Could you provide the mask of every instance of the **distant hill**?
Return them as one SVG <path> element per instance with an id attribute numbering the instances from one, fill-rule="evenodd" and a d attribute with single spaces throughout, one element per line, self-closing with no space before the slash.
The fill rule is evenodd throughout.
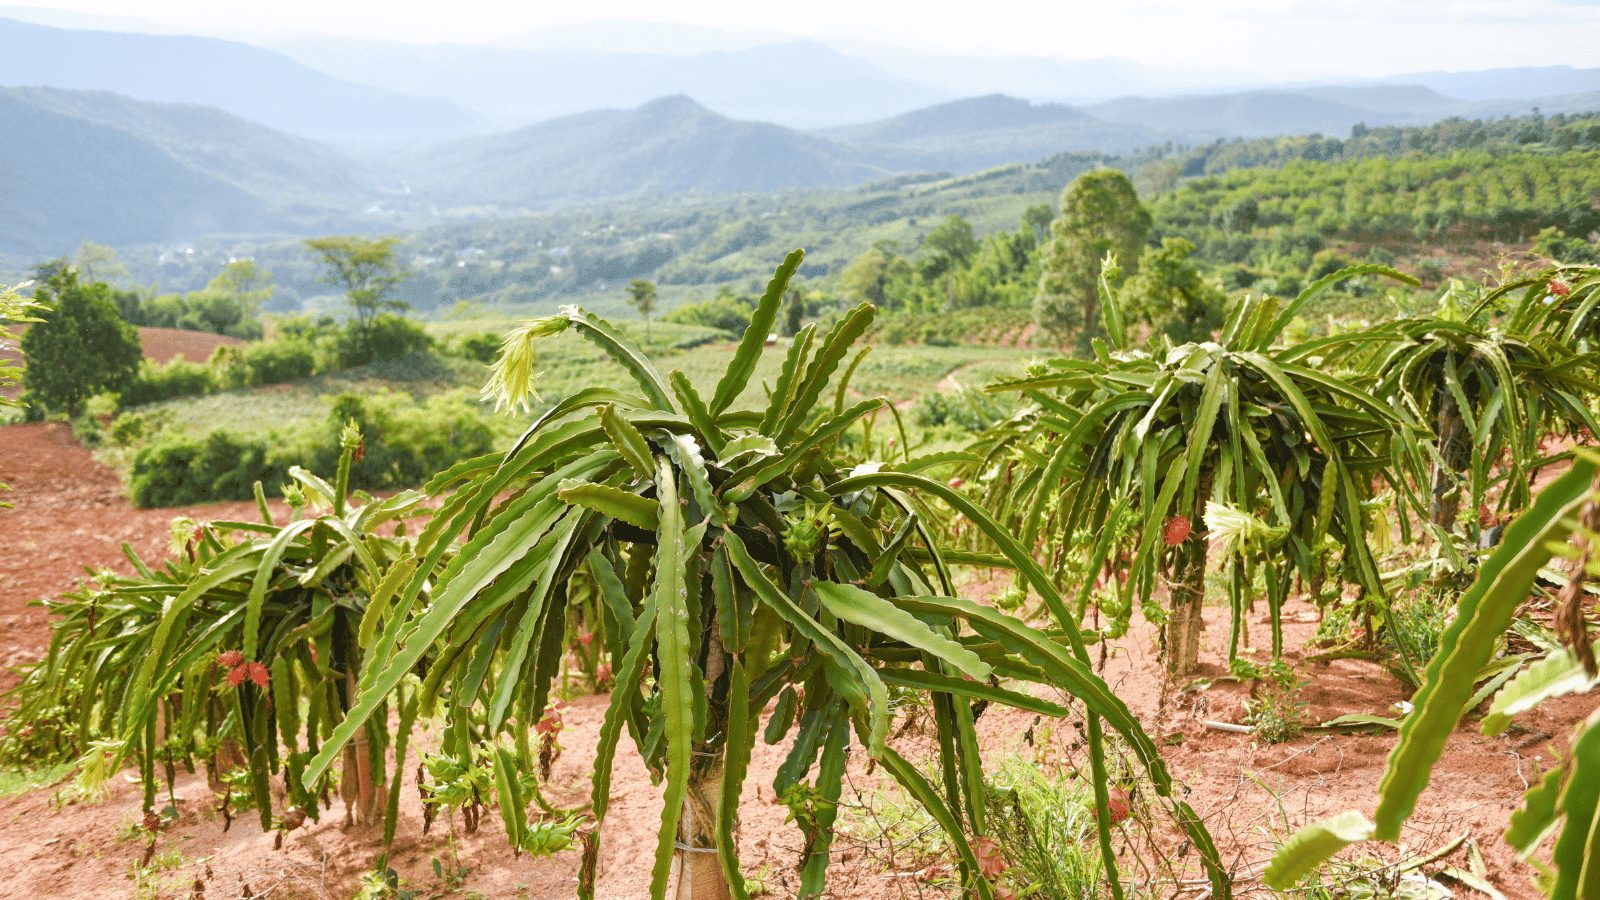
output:
<path id="1" fill-rule="evenodd" d="M 23 88 L 0 88 L 1 93 L 38 107 L 115 127 L 149 140 L 195 170 L 204 171 L 248 192 L 288 202 L 318 197 L 347 201 L 353 196 L 372 192 L 373 180 L 360 163 L 327 146 L 262 126 L 215 108 L 193 104 L 140 102 L 108 91 L 76 91 L 57 88 L 31 87 Z"/>
<path id="2" fill-rule="evenodd" d="M 1368 111 L 1403 115 L 1442 114 L 1459 107 L 1462 101 L 1419 84 L 1399 84 L 1378 86 L 1329 86 L 1298 89 L 1297 93 L 1320 100 L 1329 101 Z"/>
<path id="3" fill-rule="evenodd" d="M 196 103 L 216 107 L 254 122 L 294 134 L 349 145 L 367 145 L 455 136 L 482 128 L 473 114 L 445 100 L 427 98 L 339 80 L 274 52 L 240 43 L 211 38 L 61 29 L 0 18 L 0 86 L 46 85 L 79 90 L 107 90 L 150 101 Z"/>
<path id="4" fill-rule="evenodd" d="M 1033 104 L 1018 98 L 995 94 L 936 105 L 875 122 L 821 130 L 814 132 L 834 140 L 868 146 L 893 147 L 927 154 L 930 165 L 956 172 L 970 172 L 1006 163 L 1029 162 L 1055 153 L 1096 151 L 1113 152 L 1176 140 L 1191 142 L 1213 138 L 1215 133 L 1192 132 L 1178 133 L 1104 121 L 1074 107 L 1057 104 Z"/>
<path id="5" fill-rule="evenodd" d="M 1469 101 L 1505 100 L 1590 93 L 1600 91 L 1600 68 L 1579 69 L 1566 65 L 1540 67 L 1508 67 L 1466 72 L 1445 72 L 1439 71 L 1403 74 L 1373 79 L 1367 83 L 1421 85 L 1447 96 Z"/>
<path id="6" fill-rule="evenodd" d="M 84 92 L 50 88 L 0 88 L 0 155 L 7 173 L 0 185 L 0 254 L 33 260 L 69 252 L 85 239 L 112 246 L 186 239 L 218 233 L 338 230 L 373 224 L 362 212 L 379 194 L 375 181 L 357 163 L 329 148 L 246 121 L 219 110 L 193 105 L 143 102 L 103 91 Z"/>
<path id="7" fill-rule="evenodd" d="M 38 106 L 12 94 L 0 94 L 0 155 L 8 169 L 0 199 L 0 252 L 22 256 L 63 254 L 86 239 L 109 245 L 149 242 L 184 233 L 201 234 L 260 225 L 264 212 L 258 199 L 221 179 L 192 169 L 156 144 L 119 128 Z"/>
<path id="8" fill-rule="evenodd" d="M 1367 84 L 1157 98 L 1127 97 L 1088 106 L 1087 111 L 1105 120 L 1156 129 L 1207 131 L 1228 136 L 1255 137 L 1310 133 L 1346 137 L 1353 125 L 1425 125 L 1451 117 L 1487 119 L 1528 114 L 1536 106 L 1546 114 L 1580 112 L 1600 109 L 1600 87 L 1587 93 L 1499 100 L 1467 100 L 1445 95 L 1426 85 L 1379 85 Z M 1513 78 L 1506 84 L 1507 90 L 1552 82 L 1529 78 L 1519 82 Z M 1588 70 L 1567 70 L 1581 84 Z"/>
<path id="9" fill-rule="evenodd" d="M 600 109 L 632 108 L 659 96 L 683 93 L 729 118 L 767 121 L 798 128 L 824 127 L 885 117 L 955 97 L 950 91 L 891 75 L 868 61 L 845 55 L 815 41 L 796 41 L 737 50 L 715 50 L 692 54 L 612 52 L 584 49 L 519 49 L 473 45 L 419 45 L 331 38 L 288 41 L 272 46 L 300 62 L 343 79 L 410 93 L 440 96 L 485 114 L 499 128 L 519 127 L 561 116 Z"/>
<path id="10" fill-rule="evenodd" d="M 1348 135 L 1352 126 L 1360 122 L 1370 126 L 1432 122 L 1465 109 L 1466 105 L 1421 86 L 1320 87 L 1297 90 L 1262 90 L 1210 95 L 1193 95 L 1163 98 L 1126 97 L 1086 107 L 1090 113 L 1110 121 L 1151 128 L 1190 131 L 1208 131 L 1228 136 L 1256 137 L 1289 134 L 1318 133 L 1333 136 Z"/>
<path id="11" fill-rule="evenodd" d="M 867 151 L 769 123 L 737 121 L 718 114 L 682 95 L 657 99 L 629 111 L 604 110 L 563 117 L 504 134 L 465 139 L 414 153 L 400 162 L 420 192 L 442 204 L 495 204 L 503 208 L 544 209 L 575 202 L 650 194 L 767 191 L 778 188 L 852 185 L 917 166 L 916 155 Z"/>

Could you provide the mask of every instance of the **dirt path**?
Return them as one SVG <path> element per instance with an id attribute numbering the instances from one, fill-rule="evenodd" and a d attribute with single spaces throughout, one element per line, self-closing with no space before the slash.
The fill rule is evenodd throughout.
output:
<path id="1" fill-rule="evenodd" d="M 993 360 L 981 360 L 961 365 L 954 369 L 936 383 L 935 389 L 950 392 L 958 391 L 963 386 L 959 380 L 959 376 L 966 372 L 981 366 L 999 363 L 1014 362 L 1014 360 L 1006 359 L 995 359 Z M 897 402 L 895 408 L 901 410 L 907 410 L 915 401 L 915 397 Z"/>

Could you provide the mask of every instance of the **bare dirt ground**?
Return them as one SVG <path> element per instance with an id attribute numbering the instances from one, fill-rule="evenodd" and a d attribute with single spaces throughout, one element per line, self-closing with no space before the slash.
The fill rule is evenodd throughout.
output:
<path id="1" fill-rule="evenodd" d="M 161 365 L 180 357 L 192 363 L 204 363 L 221 346 L 241 346 L 247 342 L 238 338 L 197 331 L 151 327 L 139 327 L 139 333 L 143 357 Z M 21 338 L 31 325 L 24 323 L 9 327 L 10 338 L 0 339 L 0 365 L 25 367 L 26 359 L 19 349 Z M 14 386 L 4 390 L 4 396 L 16 397 L 22 388 Z"/>
<path id="2" fill-rule="evenodd" d="M 113 776 L 108 798 L 87 803 L 59 786 L 0 800 L 0 898 L 202 897 L 347 898 L 381 853 L 381 836 L 374 828 L 341 829 L 342 809 L 323 813 L 322 822 L 291 833 L 280 851 L 248 814 L 226 830 L 203 776 L 180 772 L 175 791 L 183 816 L 158 840 L 152 869 L 136 868 L 147 849 L 143 838 L 127 836 L 139 819 L 139 788 L 124 775 Z M 1165 687 L 1151 633 L 1137 628 L 1108 655 L 1102 673 L 1153 735 L 1166 740 L 1167 763 L 1189 802 L 1205 817 L 1243 893 L 1266 893 L 1256 879 L 1278 840 L 1304 823 L 1351 808 L 1371 814 L 1393 735 L 1310 735 L 1276 746 L 1203 724 L 1240 722 L 1247 686 L 1222 682 L 1185 694 Z M 0 554 L 0 660 L 14 666 L 39 656 L 49 639 L 46 613 L 28 602 L 67 589 L 83 576 L 83 566 L 128 569 L 118 547 L 126 540 L 149 561 L 165 555 L 172 516 L 182 513 L 205 519 L 255 518 L 253 503 L 232 503 L 181 510 L 132 510 L 114 475 L 74 444 L 66 426 L 39 424 L 0 428 L 0 479 L 12 483 L 14 510 L 0 511 L 7 552 Z M 1481 737 L 1472 720 L 1452 738 L 1405 836 L 1406 851 L 1373 846 L 1360 852 L 1394 859 L 1433 849 L 1465 832 L 1488 860 L 1491 882 L 1510 898 L 1534 898 L 1531 867 L 1518 863 L 1499 836 L 1525 787 L 1553 765 L 1571 729 L 1597 702 L 1593 696 L 1548 704 L 1518 720 L 1523 730 L 1495 739 Z M 407 762 L 400 824 L 391 862 L 420 898 L 475 890 L 485 897 L 569 898 L 575 896 L 576 852 L 549 859 L 513 858 L 496 813 L 485 814 L 480 832 L 469 836 L 440 823 L 425 837 L 415 778 L 415 748 L 432 749 L 433 736 L 421 734 Z M 598 896 L 606 900 L 645 897 L 660 808 L 659 793 L 625 739 L 613 785 L 613 806 L 603 832 Z M 1287 656 L 1308 683 L 1300 695 L 1313 722 L 1348 713 L 1386 714 L 1406 694 L 1387 672 L 1368 660 L 1305 661 L 1301 645 L 1316 631 L 1315 609 L 1297 600 L 1285 609 Z M 764 873 L 772 897 L 794 896 L 799 838 L 770 787 L 783 750 L 758 742 L 742 805 L 740 839 L 746 872 Z M 931 882 L 949 873 L 927 859 L 864 843 L 855 833 L 839 835 L 830 896 L 852 900 L 951 896 Z M 584 799 L 605 697 L 595 695 L 574 700 L 548 792 L 556 803 L 575 805 Z M 1034 716 L 992 708 L 979 721 L 985 752 L 1072 758 L 1075 733 L 1069 722 L 1033 734 Z M 884 785 L 859 756 L 850 765 L 843 818 L 863 818 Z M 1225 614 L 1210 610 L 1205 674 L 1217 679 L 1226 635 Z M 1141 794 L 1136 817 L 1161 834 L 1167 820 Z M 903 752 L 917 753 L 928 741 L 914 729 L 896 740 Z M 1263 612 L 1250 616 L 1255 647 L 1267 643 L 1268 625 Z M 978 578 L 964 592 L 982 596 L 1002 583 Z"/>

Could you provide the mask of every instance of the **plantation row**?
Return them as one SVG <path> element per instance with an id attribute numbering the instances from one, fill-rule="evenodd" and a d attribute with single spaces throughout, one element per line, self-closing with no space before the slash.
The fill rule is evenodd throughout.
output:
<path id="1" fill-rule="evenodd" d="M 573 306 L 510 332 L 487 389 L 507 406 L 527 405 L 539 343 L 576 332 L 619 371 L 552 400 L 508 451 L 471 457 L 434 474 L 421 489 L 376 501 L 351 489 L 366 454 L 358 407 L 344 407 L 331 480 L 290 468 L 291 523 L 275 523 L 258 488 L 263 522 L 187 523 L 181 552 L 157 571 L 134 557 L 135 576 L 106 576 L 50 605 L 58 621 L 47 658 L 28 670 L 2 750 L 8 762 L 80 755 L 91 783 L 131 760 L 140 767 L 152 840 L 177 766 L 204 763 L 267 831 L 301 828 L 338 789 L 352 821 L 395 825 L 405 749 L 418 723 L 435 722 L 445 739 L 426 761 L 428 803 L 480 814 L 489 782 L 511 843 L 534 854 L 580 849 L 579 895 L 592 896 L 613 763 L 625 731 L 666 794 L 650 888 L 659 899 L 673 877 L 748 896 L 733 832 L 755 738 L 790 746 L 773 787 L 801 833 L 800 897 L 821 895 L 852 744 L 901 787 L 942 829 L 963 887 L 984 899 L 1016 896 L 1030 875 L 997 862 L 973 704 L 1000 703 L 1047 716 L 1083 716 L 1099 864 L 1111 897 L 1124 891 L 1108 754 L 1124 754 L 1143 783 L 1141 816 L 1171 823 L 1193 852 L 1167 861 L 1230 898 L 1232 879 L 1204 824 L 1174 788 L 1156 743 L 1092 668 L 1088 646 L 1125 630 L 1133 605 L 1162 626 L 1171 670 L 1194 670 L 1209 539 L 1222 539 L 1232 623 L 1229 664 L 1247 677 L 1281 678 L 1281 606 L 1296 580 L 1344 622 L 1365 621 L 1369 640 L 1393 627 L 1393 586 L 1371 547 L 1391 527 L 1425 530 L 1473 586 L 1440 599 L 1459 608 L 1430 658 L 1401 656 L 1419 689 L 1382 790 L 1375 824 L 1350 813 L 1290 840 L 1264 877 L 1284 888 L 1344 844 L 1373 836 L 1393 842 L 1472 695 L 1495 696 L 1485 728 L 1596 675 L 1582 606 L 1583 563 L 1562 596 L 1558 649 L 1524 670 L 1504 666 L 1480 689 L 1500 636 L 1580 510 L 1592 529 L 1595 463 L 1582 456 L 1484 556 L 1473 510 L 1510 520 L 1529 507 L 1529 473 L 1573 455 L 1546 453 L 1549 433 L 1600 433 L 1588 405 L 1599 397 L 1600 270 L 1564 267 L 1444 300 L 1438 312 L 1286 345 L 1285 329 L 1321 292 L 1355 277 L 1408 277 L 1374 265 L 1329 274 L 1286 303 L 1268 295 L 1234 304 L 1216 335 L 1181 344 L 1157 330 L 1141 346 L 1127 312 L 1149 303 L 1103 274 L 1086 359 L 1053 359 L 987 389 L 1021 399 L 962 452 L 917 455 L 882 398 L 848 402 L 876 313 L 869 303 L 798 331 L 762 403 L 741 408 L 803 256 L 796 250 L 770 281 L 727 368 L 713 384 L 668 372 L 607 321 Z M 1567 900 L 1596 857 L 1590 837 L 1600 782 L 1599 727 L 1575 736 L 1572 761 L 1531 790 L 1512 839 L 1532 847 L 1559 822 L 1551 897 Z M 613 683 L 587 806 L 563 810 L 543 795 L 560 720 L 551 694 L 569 666 Z M 950 565 L 1011 569 L 1020 617 L 956 596 Z M 910 759 L 891 724 L 894 695 L 923 695 L 937 738 L 929 759 Z M 1275 633 L 1269 671 L 1249 671 L 1238 656 L 1243 609 L 1261 594 Z M 1158 581 L 1174 585 L 1165 608 L 1155 599 Z M 1028 692 L 1048 685 L 1061 703 Z"/>
<path id="2" fill-rule="evenodd" d="M 1582 237 L 1600 226 L 1600 215 L 1593 208 L 1600 195 L 1600 151 L 1577 151 L 1553 155 L 1493 154 L 1482 151 L 1462 151 L 1445 156 L 1397 160 L 1372 159 L 1334 164 L 1295 161 L 1280 168 L 1236 170 L 1225 175 L 1187 181 L 1180 189 L 1157 197 L 1151 205 L 1159 227 L 1182 234 L 1209 227 L 1236 234 L 1247 234 L 1257 229 L 1288 228 L 1298 233 L 1376 241 L 1389 237 L 1480 237 L 1497 240 L 1525 240 L 1538 229 L 1552 226 Z"/>

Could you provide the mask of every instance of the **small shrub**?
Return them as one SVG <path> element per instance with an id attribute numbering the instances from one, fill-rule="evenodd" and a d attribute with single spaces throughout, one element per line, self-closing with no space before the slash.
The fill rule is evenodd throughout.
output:
<path id="1" fill-rule="evenodd" d="M 1222 278 L 1223 289 L 1230 291 L 1240 290 L 1249 288 L 1259 280 L 1261 276 L 1247 267 L 1241 266 L 1235 266 L 1223 273 Z"/>
<path id="2" fill-rule="evenodd" d="M 455 353 L 463 358 L 485 364 L 492 363 L 498 354 L 502 339 L 500 335 L 492 332 L 486 332 L 481 334 L 461 336 L 453 349 Z"/>
<path id="3" fill-rule="evenodd" d="M 963 388 L 955 392 L 934 391 L 922 395 L 911 405 L 910 420 L 920 427 L 929 428 L 952 424 L 972 433 L 980 432 L 1007 416 L 1011 412 L 998 396 L 983 393 L 970 388 Z"/>
<path id="4" fill-rule="evenodd" d="M 241 347 L 221 347 L 212 355 L 211 364 L 216 370 L 218 382 L 228 388 L 241 388 L 279 384 L 311 377 L 315 370 L 315 351 L 310 341 L 303 339 L 291 339 L 252 344 Z"/>
<path id="5" fill-rule="evenodd" d="M 1000 849 L 1011 886 L 1032 889 L 1027 895 L 1042 898 L 1074 898 L 1098 896 L 1103 866 L 1093 847 L 1096 827 L 1093 792 L 1081 778 L 1067 777 L 1067 772 L 1049 772 L 1016 755 L 1003 757 L 984 783 L 991 835 Z M 1119 824 L 1127 816 L 1130 801 L 1118 788 L 1111 799 L 1113 824 Z"/>
<path id="6" fill-rule="evenodd" d="M 416 352 L 432 350 L 435 342 L 417 322 L 399 315 L 387 314 L 376 316 L 371 322 L 364 337 L 358 328 L 351 322 L 336 337 L 335 354 L 339 367 L 348 368 L 405 356 Z"/>
<path id="7" fill-rule="evenodd" d="M 460 460 L 488 453 L 493 449 L 493 431 L 475 404 L 458 395 L 438 397 L 418 406 L 395 394 L 364 396 L 346 392 L 335 399 L 327 421 L 330 432 L 353 420 L 366 437 L 362 457 L 351 466 L 350 482 L 353 487 L 370 490 L 418 484 Z M 307 467 L 318 473 L 331 472 L 337 461 L 338 447 L 330 441 L 317 447 L 314 459 Z"/>
<path id="8" fill-rule="evenodd" d="M 141 361 L 137 376 L 121 394 L 122 407 L 135 407 L 185 396 L 196 396 L 211 393 L 219 388 L 217 373 L 211 366 L 189 362 L 180 356 L 161 366 L 147 359 Z"/>
<path id="9" fill-rule="evenodd" d="M 1253 729 L 1258 738 L 1269 743 L 1277 743 L 1295 740 L 1303 732 L 1306 703 L 1296 700 L 1299 686 L 1291 671 L 1284 677 L 1276 677 L 1260 680 L 1257 694 L 1244 702 L 1245 720 Z"/>
<path id="10" fill-rule="evenodd" d="M 1299 295 L 1303 289 L 1303 280 L 1297 275 L 1288 274 L 1279 276 L 1274 279 L 1266 279 L 1260 283 L 1262 293 L 1276 296 L 1287 299 L 1291 299 Z"/>
<path id="11" fill-rule="evenodd" d="M 274 466 L 269 460 L 269 439 L 246 437 L 220 430 L 203 435 L 177 434 L 165 437 L 139 451 L 133 462 L 130 481 L 134 504 L 141 507 L 169 507 L 220 500 L 244 500 L 253 497 L 253 485 L 257 480 L 276 493 L 287 476 L 287 465 Z"/>
<path id="12" fill-rule="evenodd" d="M 1430 259 L 1420 261 L 1414 266 L 1413 273 L 1418 279 L 1425 283 L 1436 284 L 1442 281 L 1445 277 L 1445 272 L 1439 261 Z"/>

